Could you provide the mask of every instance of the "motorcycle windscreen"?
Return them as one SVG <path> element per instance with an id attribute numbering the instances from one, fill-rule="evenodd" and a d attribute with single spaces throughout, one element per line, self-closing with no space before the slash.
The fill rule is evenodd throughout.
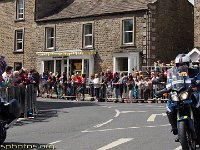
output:
<path id="1" fill-rule="evenodd" d="M 168 78 L 166 87 L 167 89 L 171 89 L 178 90 L 182 88 L 186 88 L 190 86 L 191 84 L 191 79 L 189 78 L 188 71 L 188 66 L 186 65 L 180 65 L 182 66 L 171 68 L 173 69 L 168 70 Z"/>

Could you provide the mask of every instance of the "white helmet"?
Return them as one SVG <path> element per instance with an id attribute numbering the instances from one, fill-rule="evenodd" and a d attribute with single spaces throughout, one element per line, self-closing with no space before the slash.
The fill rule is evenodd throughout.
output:
<path id="1" fill-rule="evenodd" d="M 189 63 L 191 62 L 191 59 L 188 55 L 184 54 L 180 54 L 176 57 L 175 62 L 175 64 L 178 65 L 183 63 L 187 63 L 189 67 Z"/>

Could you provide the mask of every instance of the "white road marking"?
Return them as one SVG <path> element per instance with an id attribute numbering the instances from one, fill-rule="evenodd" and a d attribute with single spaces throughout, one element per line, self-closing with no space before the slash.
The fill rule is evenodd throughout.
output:
<path id="1" fill-rule="evenodd" d="M 160 114 L 152 114 L 147 120 L 147 122 L 154 122 L 157 115 L 158 116 L 159 115 L 164 116 L 168 116 L 164 113 Z"/>
<path id="2" fill-rule="evenodd" d="M 182 150 L 182 147 L 180 146 L 175 149 L 173 150 Z"/>
<path id="3" fill-rule="evenodd" d="M 107 150 L 115 147 L 122 144 L 130 141 L 134 139 L 132 138 L 121 138 L 123 139 L 118 139 L 118 140 L 111 143 L 101 148 L 97 149 L 98 150 Z"/>
<path id="4" fill-rule="evenodd" d="M 61 142 L 63 140 L 59 140 L 54 142 L 49 143 L 50 145 Z"/>
<path id="5" fill-rule="evenodd" d="M 113 119 L 111 119 L 101 124 L 98 124 L 92 127 L 97 128 L 102 127 L 102 126 L 107 124 L 113 121 Z M 120 111 L 116 109 L 115 108 L 116 113 L 115 117 L 114 115 L 115 118 L 119 116 L 120 115 Z"/>
<path id="6" fill-rule="evenodd" d="M 87 130 L 81 131 L 82 133 L 86 133 L 101 132 L 111 131 L 118 130 L 122 130 L 133 129 L 148 128 L 163 127 L 170 126 L 170 124 L 166 124 L 164 125 L 150 126 L 137 127 L 133 127 L 121 128 L 105 129 L 101 130 Z"/>
<path id="7" fill-rule="evenodd" d="M 97 128 L 101 127 L 106 124 L 110 123 L 110 122 L 114 120 L 112 119 L 109 120 L 101 124 L 96 125 L 93 127 Z"/>
<path id="8" fill-rule="evenodd" d="M 146 111 L 123 111 L 119 113 L 126 113 L 139 112 L 139 113 L 142 112 L 140 113 L 144 112 L 148 112 Z"/>
<path id="9" fill-rule="evenodd" d="M 157 114 L 152 114 L 147 120 L 147 122 L 154 122 L 155 118 L 156 118 Z"/>
<path id="10" fill-rule="evenodd" d="M 116 109 L 115 108 L 116 113 L 115 117 L 114 115 L 115 118 L 119 116 L 120 115 L 120 111 Z"/>

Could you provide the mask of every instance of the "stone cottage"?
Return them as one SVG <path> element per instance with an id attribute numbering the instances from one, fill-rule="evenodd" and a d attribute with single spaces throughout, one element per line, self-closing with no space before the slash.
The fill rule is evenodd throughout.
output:
<path id="1" fill-rule="evenodd" d="M 2 53 L 6 55 L 10 63 L 14 63 L 21 60 L 23 65 L 29 67 L 37 67 L 41 73 L 46 69 L 53 72 L 60 71 L 65 71 L 69 74 L 73 74 L 77 72 L 84 73 L 88 75 L 97 72 L 104 71 L 109 68 L 114 71 L 121 71 L 129 73 L 134 69 L 140 69 L 142 65 L 151 65 L 156 60 L 160 59 L 167 62 L 175 58 L 178 53 L 185 53 L 192 49 L 194 41 L 193 5 L 186 0 L 94 0 L 37 0 L 33 1 L 27 0 L 0 0 L 0 15 L 5 17 L 1 23 L 0 30 L 0 39 L 4 44 L 0 46 Z M 18 1 L 22 1 L 24 10 L 20 10 L 17 6 Z M 23 19 L 16 19 L 21 12 L 24 12 Z M 23 36 L 18 32 L 18 29 L 23 32 Z M 15 49 L 18 47 L 19 49 L 16 54 Z M 8 11 L 9 9 L 14 11 Z"/>

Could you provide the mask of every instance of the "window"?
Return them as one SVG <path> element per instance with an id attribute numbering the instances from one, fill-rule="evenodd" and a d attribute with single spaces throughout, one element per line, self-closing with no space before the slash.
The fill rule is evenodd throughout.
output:
<path id="1" fill-rule="evenodd" d="M 19 29 L 21 30 L 15 30 L 15 47 L 14 51 L 18 52 L 19 50 L 20 52 L 23 51 L 23 38 L 24 34 L 23 36 L 24 32 L 23 34 L 23 29 Z"/>
<path id="2" fill-rule="evenodd" d="M 54 49 L 54 41 L 55 37 L 54 28 L 52 27 L 47 27 L 45 28 L 46 42 L 46 49 Z"/>
<path id="3" fill-rule="evenodd" d="M 116 71 L 119 72 L 125 72 L 123 73 L 128 72 L 128 57 L 117 57 L 116 60 Z"/>
<path id="4" fill-rule="evenodd" d="M 50 72 L 54 73 L 54 60 L 47 60 L 49 61 L 44 61 L 44 70 L 48 70 Z"/>
<path id="5" fill-rule="evenodd" d="M 83 42 L 83 47 L 86 48 L 92 48 L 93 40 L 92 25 L 91 23 L 87 24 L 86 24 L 82 27 L 84 28 L 83 31 L 83 39 L 84 37 Z"/>
<path id="6" fill-rule="evenodd" d="M 133 41 L 133 35 L 134 37 L 133 32 L 133 19 L 126 19 L 128 20 L 123 20 L 123 44 L 134 44 Z"/>
<path id="7" fill-rule="evenodd" d="M 14 69 L 15 71 L 19 71 L 22 67 L 22 62 L 14 62 Z"/>
<path id="8" fill-rule="evenodd" d="M 24 19 L 24 0 L 17 0 L 16 5 L 16 19 L 19 20 Z"/>

